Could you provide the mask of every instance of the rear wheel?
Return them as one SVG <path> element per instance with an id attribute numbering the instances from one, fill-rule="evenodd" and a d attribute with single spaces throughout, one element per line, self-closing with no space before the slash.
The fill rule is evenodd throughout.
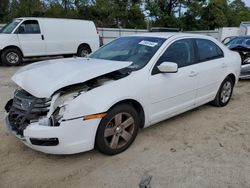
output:
<path id="1" fill-rule="evenodd" d="M 120 105 L 113 108 L 109 111 L 107 116 L 102 119 L 98 128 L 96 136 L 96 148 L 101 152 L 105 154 L 112 155 L 120 153 L 127 149 L 133 142 L 138 132 L 139 124 L 139 119 L 137 113 L 135 109 L 129 105 L 123 104 L 125 105 Z"/>
<path id="2" fill-rule="evenodd" d="M 86 45 L 82 45 L 78 48 L 77 55 L 79 57 L 85 57 L 89 54 L 91 53 L 91 49 Z"/>
<path id="3" fill-rule="evenodd" d="M 212 100 L 212 104 L 219 107 L 222 107 L 227 105 L 231 98 L 233 91 L 234 84 L 231 78 L 230 77 L 226 77 L 226 78 L 222 83 L 218 92 L 214 100 L 213 102 Z"/>
<path id="4" fill-rule="evenodd" d="M 14 48 L 11 48 L 3 50 L 2 54 L 1 55 L 1 60 L 4 65 L 12 66 L 16 66 L 22 63 L 22 56 L 21 52 L 17 49 Z"/>

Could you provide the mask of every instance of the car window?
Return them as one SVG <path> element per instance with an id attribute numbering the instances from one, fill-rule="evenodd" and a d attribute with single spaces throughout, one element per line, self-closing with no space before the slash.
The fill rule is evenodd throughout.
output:
<path id="1" fill-rule="evenodd" d="M 40 33 L 40 28 L 37 20 L 27 20 L 23 22 L 19 27 L 19 33 L 22 34 L 40 34 L 41 32 Z"/>
<path id="2" fill-rule="evenodd" d="M 245 44 L 249 46 L 250 44 L 250 39 L 247 39 L 245 43 Z"/>
<path id="3" fill-rule="evenodd" d="M 214 59 L 222 57 L 224 57 L 223 51 L 213 42 L 209 40 L 205 39 L 196 39 L 196 42 L 199 54 L 199 60 L 200 62 Z"/>
<path id="4" fill-rule="evenodd" d="M 160 64 L 163 62 L 172 62 L 177 63 L 179 68 L 190 65 L 194 63 L 194 51 L 192 39 L 182 39 L 180 40 L 175 42 L 169 46 L 160 58 L 157 63 Z"/>

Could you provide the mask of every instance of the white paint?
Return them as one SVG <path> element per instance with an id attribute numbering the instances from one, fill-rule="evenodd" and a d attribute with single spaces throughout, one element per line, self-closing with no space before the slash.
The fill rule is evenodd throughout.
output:
<path id="1" fill-rule="evenodd" d="M 76 54 L 79 46 L 84 43 L 89 45 L 92 51 L 98 50 L 99 46 L 99 36 L 95 27 L 94 23 L 91 21 L 71 19 L 40 18 L 34 17 L 25 17 L 23 18 L 17 18 L 22 20 L 13 31 L 13 32 L 9 34 L 5 34 L 1 35 L 1 39 L 0 50 L 1 50 L 9 46 L 15 46 L 19 48 L 23 54 L 24 57 L 33 57 L 42 56 L 57 55 Z M 18 34 L 16 31 L 22 23 L 27 20 L 34 20 L 38 21 L 40 27 L 41 33 L 39 34 Z M 42 35 L 45 38 L 42 41 Z"/>
<path id="2" fill-rule="evenodd" d="M 84 82 L 91 79 L 110 72 L 121 69 L 130 65 L 132 62 L 122 62 L 102 60 L 98 59 L 78 58 L 68 58 L 64 59 L 52 60 L 44 61 L 40 62 L 29 65 L 22 68 L 11 78 L 18 85 L 33 95 L 39 98 L 48 98 L 57 90 L 66 86 Z M 33 87 L 37 85 L 39 87 Z"/>
<path id="3" fill-rule="evenodd" d="M 241 60 L 239 54 L 229 50 L 217 40 L 207 36 L 187 34 L 181 34 L 147 33 L 140 36 L 158 37 L 169 38 L 159 49 L 145 67 L 139 70 L 132 72 L 129 76 L 104 84 L 89 91 L 83 92 L 77 97 L 68 102 L 63 113 L 63 118 L 66 119 L 81 117 L 85 115 L 96 114 L 108 111 L 112 106 L 121 101 L 128 99 L 134 100 L 141 104 L 145 115 L 145 127 L 149 126 L 161 121 L 213 100 L 223 80 L 230 74 L 235 75 L 237 81 L 240 73 L 241 65 Z M 65 86 L 77 81 L 83 81 L 95 76 L 124 67 L 129 66 L 130 63 L 100 61 L 95 59 L 90 60 L 82 59 L 69 59 L 64 61 L 60 60 L 39 63 L 23 68 L 13 78 L 18 84 L 31 91 L 38 96 L 47 96 L 57 89 L 58 85 Z M 82 117 L 74 120 L 61 122 L 59 127 L 42 126 L 37 123 L 30 124 L 24 131 L 25 144 L 32 148 L 46 153 L 61 154 L 68 154 L 81 152 L 90 150 L 94 148 L 96 131 L 101 119 L 95 119 L 83 121 Z M 224 52 L 224 57 L 217 60 L 212 60 L 184 67 L 179 68 L 177 73 L 161 73 L 153 75 L 151 73 L 156 62 L 167 48 L 174 42 L 184 38 L 201 38 L 210 40 L 217 44 Z M 47 146 L 36 146 L 31 144 L 29 140 L 30 137 L 37 138 L 59 138 L 59 145 L 51 147 Z M 56 76 L 48 72 L 53 69 Z M 36 79 L 45 79 L 44 83 Z M 44 86 L 48 83 L 48 87 Z"/>

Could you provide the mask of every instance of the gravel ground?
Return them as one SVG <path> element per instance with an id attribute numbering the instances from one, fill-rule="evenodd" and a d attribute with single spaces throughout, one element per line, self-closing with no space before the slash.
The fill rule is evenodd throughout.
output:
<path id="1" fill-rule="evenodd" d="M 14 137 L 6 133 L 4 127 L 4 106 L 8 99 L 12 97 L 14 91 L 16 86 L 10 79 L 13 74 L 17 71 L 19 67 L 4 67 L 0 66 L 0 183 L 0 188 L 9 187 L 89 187 L 126 188 L 139 187 L 139 183 L 142 177 L 152 176 L 151 186 L 154 188 L 166 187 L 171 188 L 187 187 L 194 188 L 206 187 L 217 188 L 231 188 L 250 187 L 250 91 L 250 81 L 240 81 L 235 88 L 232 100 L 229 105 L 223 108 L 218 108 L 208 105 L 203 106 L 140 131 L 134 143 L 127 151 L 115 156 L 106 156 L 96 151 L 92 151 L 75 155 L 61 156 L 44 154 L 30 149 L 24 145 Z"/>

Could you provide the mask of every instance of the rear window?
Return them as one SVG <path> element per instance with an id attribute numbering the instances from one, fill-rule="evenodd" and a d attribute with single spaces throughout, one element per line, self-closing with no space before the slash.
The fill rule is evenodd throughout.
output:
<path id="1" fill-rule="evenodd" d="M 196 39 L 196 44 L 198 49 L 199 55 L 199 62 L 206 61 L 218 58 L 224 57 L 223 51 L 213 42 L 209 40 L 205 39 Z"/>

